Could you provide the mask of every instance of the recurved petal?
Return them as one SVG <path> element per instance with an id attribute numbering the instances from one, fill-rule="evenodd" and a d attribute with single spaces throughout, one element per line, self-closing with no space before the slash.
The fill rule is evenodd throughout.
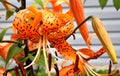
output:
<path id="1" fill-rule="evenodd" d="M 4 0 L 2 3 L 6 9 L 11 10 L 11 7 L 8 3 L 4 2 L 8 0 Z"/>
<path id="2" fill-rule="evenodd" d="M 69 0 L 70 4 L 70 8 L 73 13 L 73 14 L 78 25 L 84 20 L 85 20 L 84 9 L 82 2 L 82 0 Z M 79 29 L 81 34 L 87 45 L 90 45 L 90 41 L 87 41 L 88 37 L 89 37 L 88 28 L 87 30 L 87 25 L 85 22 Z M 77 9 L 76 10 L 76 8 L 77 8 Z"/>

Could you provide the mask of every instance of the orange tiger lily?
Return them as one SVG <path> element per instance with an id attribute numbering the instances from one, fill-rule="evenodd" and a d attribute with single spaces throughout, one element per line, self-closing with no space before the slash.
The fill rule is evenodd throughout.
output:
<path id="1" fill-rule="evenodd" d="M 98 74 L 94 73 L 89 66 L 89 62 L 88 64 L 87 60 L 98 57 L 100 55 L 104 53 L 105 51 L 104 49 L 100 49 L 103 51 L 98 51 L 98 52 L 94 54 L 90 49 L 81 49 L 84 51 L 78 51 L 77 53 L 65 39 L 72 33 L 74 29 L 73 27 L 73 23 L 71 18 L 74 18 L 70 16 L 69 12 L 65 14 L 57 14 L 54 12 L 46 8 L 43 8 L 40 13 L 35 7 L 32 6 L 28 8 L 20 11 L 17 14 L 14 20 L 13 25 L 13 26 L 20 32 L 16 34 L 18 35 L 20 39 L 27 40 L 29 40 L 33 42 L 34 43 L 38 43 L 39 41 L 39 45 L 38 49 L 39 49 L 34 60 L 33 61 L 30 65 L 33 65 L 38 57 L 40 56 L 40 52 L 42 45 L 45 53 L 47 45 L 47 39 L 53 47 L 56 48 L 59 53 L 67 60 L 69 60 L 75 63 L 77 58 L 77 54 L 79 56 L 78 65 L 78 69 L 81 74 L 81 76 L 84 76 L 84 74 L 86 70 L 91 73 L 92 71 L 93 73 L 93 75 L 100 75 Z M 30 22 L 25 20 L 29 20 L 31 19 L 31 24 Z M 46 66 L 47 68 L 47 63 L 46 58 Z M 86 38 L 86 42 L 88 37 L 88 35 Z M 36 15 L 39 13 L 39 16 Z M 81 16 L 84 18 L 84 15 Z M 28 66 L 26 68 L 30 66 L 28 64 Z M 22 17 L 24 16 L 26 16 L 27 17 Z M 40 43 L 44 42 L 43 43 L 43 44 Z M 90 53 L 85 53 L 88 52 Z M 20 15 L 21 17 L 19 17 Z M 84 30 L 83 28 L 82 30 Z M 42 40 L 43 38 L 43 42 Z M 37 27 L 34 27 L 35 26 Z"/>
<path id="2" fill-rule="evenodd" d="M 73 14 L 78 25 L 85 19 L 84 10 L 83 3 L 82 5 L 82 0 L 69 0 L 70 4 L 70 8 L 73 13 Z M 85 22 L 79 29 L 81 33 L 81 34 L 86 42 L 86 43 L 89 47 L 90 43 L 90 41 L 87 41 L 87 40 L 89 36 L 88 29 L 87 30 L 87 25 Z M 76 8 L 77 8 L 77 9 L 76 10 Z"/>

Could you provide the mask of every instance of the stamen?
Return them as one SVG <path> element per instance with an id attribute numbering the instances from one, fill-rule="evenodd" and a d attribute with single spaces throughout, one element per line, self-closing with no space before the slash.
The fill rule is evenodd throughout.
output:
<path id="1" fill-rule="evenodd" d="M 38 50 L 36 55 L 34 59 L 28 66 L 24 67 L 24 69 L 26 69 L 31 66 L 35 64 L 35 63 L 38 58 L 39 57 L 40 57 L 41 48 L 42 44 L 41 46 L 42 41 L 41 43 L 42 39 L 41 37 L 40 37 Z"/>
<path id="2" fill-rule="evenodd" d="M 76 52 L 76 53 L 82 62 L 83 62 L 83 58 L 81 56 L 79 51 Z"/>
<path id="3" fill-rule="evenodd" d="M 89 71 L 90 73 L 96 75 L 96 76 L 100 76 L 101 75 L 93 71 L 90 67 L 91 67 L 87 61 L 84 62 L 86 67 Z"/>
<path id="4" fill-rule="evenodd" d="M 87 75 L 88 76 L 90 76 L 85 66 L 84 68 Z"/>
<path id="5" fill-rule="evenodd" d="M 89 76 L 89 72 L 92 76 L 99 76 L 101 75 L 95 72 L 91 69 L 91 65 L 85 60 L 82 58 L 80 52 L 76 52 L 76 53 L 82 61 L 84 63 L 84 67 L 86 71 L 86 72 L 88 75 Z"/>
<path id="6" fill-rule="evenodd" d="M 57 57 L 51 49 L 49 42 L 47 45 L 51 54 L 56 58 L 62 61 L 69 61 L 64 59 L 63 59 L 59 57 Z"/>
<path id="7" fill-rule="evenodd" d="M 44 34 L 43 39 L 43 53 L 45 60 L 46 69 L 48 74 L 48 76 L 51 76 L 50 73 L 48 66 L 47 58 L 46 53 L 46 45 L 47 47 L 46 42 L 46 36 Z"/>
<path id="8" fill-rule="evenodd" d="M 89 56 L 84 54 L 84 53 L 77 51 L 77 53 L 81 56 L 86 59 L 89 59 L 91 57 Z"/>

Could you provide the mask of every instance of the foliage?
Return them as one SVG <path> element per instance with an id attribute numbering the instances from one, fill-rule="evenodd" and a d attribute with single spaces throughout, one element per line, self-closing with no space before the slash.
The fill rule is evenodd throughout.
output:
<path id="1" fill-rule="evenodd" d="M 0 0 L 0 2 L 3 2 L 5 0 Z"/>
<path id="2" fill-rule="evenodd" d="M 14 13 L 14 11 L 12 10 L 8 10 L 10 9 L 6 10 L 6 20 L 10 18 Z"/>
<path id="3" fill-rule="evenodd" d="M 113 4 L 115 9 L 118 10 L 120 9 L 120 3 L 119 5 L 120 1 L 120 0 L 113 0 Z M 107 4 L 107 2 L 110 0 L 99 0 L 100 7 L 103 9 Z"/>
<path id="4" fill-rule="evenodd" d="M 94 71 L 100 74 L 108 74 L 108 70 L 104 69 L 102 70 L 98 70 L 94 69 Z M 120 74 L 116 74 L 113 76 L 119 76 Z M 84 75 L 87 76 L 87 74 Z M 90 76 L 92 76 L 91 74 Z"/>
<path id="5" fill-rule="evenodd" d="M 35 0 L 36 4 L 37 2 L 42 8 L 43 6 L 43 2 L 40 0 Z"/>
<path id="6" fill-rule="evenodd" d="M 18 47 L 18 45 L 17 44 L 13 44 L 10 48 L 8 53 L 6 61 L 6 66 L 8 64 L 9 60 L 15 56 L 16 55 L 20 53 L 24 50 L 24 47 Z"/>
<path id="7" fill-rule="evenodd" d="M 99 0 L 99 3 L 102 9 L 106 6 L 108 0 Z"/>
<path id="8" fill-rule="evenodd" d="M 115 6 L 116 10 L 119 10 L 120 8 L 120 3 L 119 5 L 120 1 L 120 0 L 113 0 L 114 8 Z"/>
<path id="9" fill-rule="evenodd" d="M 4 36 L 5 36 L 6 33 L 8 29 L 12 28 L 10 27 L 3 29 L 1 33 L 0 34 L 0 41 L 2 41 Z"/>
<path id="10" fill-rule="evenodd" d="M 42 45 L 42 47 L 42 49 L 40 48 L 38 47 L 41 47 L 41 46 L 39 46 L 35 49 L 30 50 L 30 47 L 34 46 L 36 45 L 36 43 L 35 41 L 35 45 L 33 45 L 31 46 L 30 43 L 29 39 L 23 39 L 23 40 L 18 38 L 16 41 L 16 39 L 11 39 L 11 44 L 12 44 L 8 50 L 7 57 L 5 61 L 6 67 L 9 63 L 10 59 L 12 59 L 13 58 L 16 62 L 17 66 L 16 67 L 15 65 L 15 71 L 13 67 L 10 71 L 15 74 L 19 73 L 18 74 L 18 76 L 20 75 L 20 76 L 25 74 L 29 76 L 32 73 L 36 75 L 34 76 L 43 76 L 43 75 L 47 76 L 46 70 L 47 64 L 52 66 L 52 70 L 53 69 L 55 68 L 54 63 L 55 65 L 57 58 L 56 61 L 54 57 L 49 58 L 48 54 L 49 54 L 47 50 L 49 46 L 45 44 L 46 45 Z M 1 3 L 5 2 L 5 3 L 14 7 L 15 7 L 14 11 L 13 8 L 6 9 L 6 20 L 10 18 L 14 13 L 19 11 L 24 8 L 16 6 L 13 6 L 15 5 L 8 2 L 5 1 L 7 0 L 0 0 Z M 3 29 L 1 33 L 0 34 L 0 42 L 4 42 L 3 39 L 3 38 L 5 35 L 8 29 L 12 27 L 8 27 L 8 28 Z M 99 3 L 101 8 L 104 9 L 102 8 L 106 7 L 108 0 L 98 0 Z M 26 26 L 28 22 L 28 26 L 30 26 L 32 21 L 33 20 L 35 19 L 37 24 L 37 19 L 33 17 L 30 15 L 31 17 L 31 23 L 30 20 L 25 22 L 23 25 L 23 22 L 20 28 L 24 27 L 25 24 Z M 114 8 L 115 6 L 116 10 L 119 10 L 120 6 L 119 4 L 120 0 L 113 0 Z M 36 64 L 35 67 L 35 69 L 33 69 L 33 66 L 31 66 L 27 68 L 23 67 L 26 66 L 27 66 L 34 61 L 34 59 L 38 59 L 37 63 L 36 61 L 33 63 Z M 107 75 L 108 71 L 106 70 L 98 70 L 100 71 L 94 70 L 96 72 L 101 74 L 105 74 L 106 73 Z M 43 3 L 44 4 L 42 0 L 33 0 L 42 7 L 43 7 Z M 15 36 L 16 34 L 16 30 L 17 30 L 17 34 L 18 34 L 22 33 L 17 29 L 12 28 L 14 31 L 15 29 Z M 25 2 L 26 1 L 21 2 L 23 0 L 17 0 L 19 4 L 20 2 L 21 4 L 22 6 Z M 28 15 L 31 14 L 36 17 L 36 16 L 31 13 L 37 13 L 38 16 L 38 12 L 28 12 L 27 11 Z M 104 53 L 103 51 L 105 51 L 104 48 L 102 48 L 102 54 L 101 51 L 100 49 L 100 53 L 97 54 L 99 55 L 103 54 Z M 91 51 L 93 50 L 87 49 L 83 49 L 85 50 L 89 50 L 87 51 L 94 55 L 95 54 Z M 86 63 L 90 58 L 91 57 L 92 60 L 92 57 L 90 56 L 86 57 L 89 59 L 84 60 L 82 61 L 86 61 Z M 19 57 L 21 56 L 16 57 L 19 54 L 23 54 L 24 55 L 21 55 L 25 57 Z M 55 72 L 49 74 L 52 76 L 56 75 L 55 74 Z M 38 56 L 37 55 L 38 51 L 37 52 L 38 48 L 40 51 L 40 52 Z M 44 40 L 46 42 L 44 37 L 42 35 L 43 42 L 44 44 Z M 1 46 L 0 49 L 1 51 L 1 49 L 5 49 L 5 48 Z M 78 63 L 76 57 L 75 63 L 76 64 Z M 47 57 L 44 56 L 45 52 L 47 56 Z M 80 49 L 80 52 L 84 54 L 82 51 Z M 92 70 L 88 68 L 89 72 L 90 71 Z M 21 18 L 23 19 L 25 17 L 19 17 Z M 35 29 L 33 29 L 32 31 L 33 33 Z M 14 34 L 13 36 L 14 38 L 17 38 L 16 36 L 14 37 Z M 66 40 L 66 36 L 63 41 Z M 83 65 L 85 69 L 87 67 Z M 114 75 L 116 76 L 120 75 L 118 74 Z M 61 21 L 65 21 L 64 20 L 64 19 L 62 20 L 61 18 Z M 36 9 L 32 9 L 35 11 L 36 11 Z M 35 24 L 35 21 L 33 21 L 34 23 L 32 24 Z M 23 28 L 22 32 L 25 30 Z M 20 36 L 22 39 L 23 34 L 22 36 Z M 44 55 L 43 52 L 43 51 L 45 51 Z M 62 17 L 65 17 L 63 16 L 59 15 Z M 21 20 L 19 21 L 23 21 L 25 20 Z M 32 27 L 31 25 L 30 30 Z M 65 0 L 63 0 L 64 3 Z M 20 16 L 22 14 L 18 15 Z M 50 23 L 52 21 L 51 19 Z M 42 24 L 42 22 L 39 23 Z M 39 28 L 39 27 L 40 26 L 36 27 Z M 78 29 L 80 27 L 79 25 Z M 26 31 L 29 32 L 29 30 Z M 102 31 L 103 33 L 105 32 L 103 31 Z M 25 32 L 24 36 L 26 34 Z M 62 36 L 61 40 L 63 38 Z M 37 44 L 41 45 L 38 43 L 37 43 Z M 77 55 L 76 53 L 75 57 Z M 88 54 L 84 55 L 87 56 L 87 55 Z M 47 62 L 44 61 L 48 60 L 47 61 Z M 87 76 L 87 74 L 84 75 Z M 44 49 L 45 47 L 45 50 L 43 50 Z M 75 64 L 75 66 L 74 69 L 76 66 Z M 47 70 L 49 69 L 48 67 Z M 5 70 L 8 71 L 10 70 Z M 88 0 L 84 0 L 86 1 Z M 51 18 L 53 18 L 52 16 Z M 64 23 L 66 22 L 62 22 Z M 28 29 L 27 27 L 26 29 Z M 106 41 L 105 43 L 107 43 Z M 39 56 L 40 54 L 40 58 Z M 37 56 L 38 58 L 36 58 Z M 83 59 L 85 59 L 84 57 Z M 84 13 L 83 14 L 84 16 Z M 17 24 L 17 21 L 16 22 Z M 67 22 L 66 23 L 67 25 Z M 38 34 L 38 31 L 37 32 Z M 107 39 L 106 40 L 107 42 Z M 8 42 L 9 44 L 9 41 Z M 17 69 L 16 68 L 17 67 Z"/>
<path id="11" fill-rule="evenodd" d="M 109 0 L 98 0 L 99 4 L 102 9 L 105 7 L 106 7 L 107 4 Z M 119 5 L 120 1 L 120 0 L 113 0 L 113 4 L 114 6 L 113 7 L 117 10 L 119 10 L 120 8 L 120 3 Z M 88 0 L 84 0 L 84 4 L 86 1 Z"/>

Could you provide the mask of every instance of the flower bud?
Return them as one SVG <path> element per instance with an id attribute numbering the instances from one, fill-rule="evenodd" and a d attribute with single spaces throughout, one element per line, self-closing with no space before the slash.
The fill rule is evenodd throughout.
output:
<path id="1" fill-rule="evenodd" d="M 109 36 L 108 35 L 108 34 L 104 26 L 104 25 L 100 19 L 96 17 L 92 16 L 92 26 L 94 30 L 94 31 L 96 34 L 98 38 L 101 42 L 106 51 L 114 64 L 117 64 L 118 63 L 115 51 L 112 43 Z"/>

